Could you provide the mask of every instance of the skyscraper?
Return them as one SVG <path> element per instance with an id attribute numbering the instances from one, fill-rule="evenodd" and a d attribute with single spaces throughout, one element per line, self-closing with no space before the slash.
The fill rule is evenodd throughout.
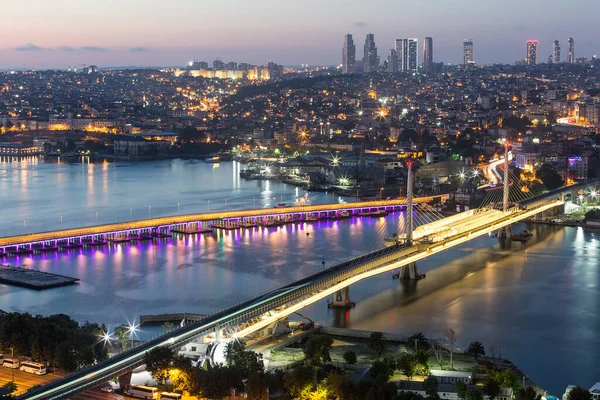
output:
<path id="1" fill-rule="evenodd" d="M 423 71 L 427 73 L 433 72 L 433 41 L 431 37 L 427 37 L 424 39 L 423 56 Z"/>
<path id="2" fill-rule="evenodd" d="M 528 40 L 527 43 L 527 54 L 526 61 L 527 65 L 535 65 L 537 64 L 538 44 L 538 40 Z"/>
<path id="3" fill-rule="evenodd" d="M 398 58 L 397 53 L 395 49 L 390 49 L 388 56 L 387 71 L 391 73 L 395 73 L 398 72 Z"/>
<path id="4" fill-rule="evenodd" d="M 365 40 L 363 60 L 363 69 L 365 73 L 376 72 L 379 68 L 379 58 L 377 54 L 377 48 L 375 44 L 374 38 L 374 34 L 368 33 Z"/>
<path id="5" fill-rule="evenodd" d="M 343 74 L 351 74 L 355 73 L 355 50 L 356 52 L 354 41 L 353 43 L 353 38 L 351 34 L 346 34 L 345 37 L 343 49 L 342 70 Z"/>
<path id="6" fill-rule="evenodd" d="M 418 43 L 417 39 L 411 38 L 406 39 L 396 39 L 396 50 L 398 58 L 398 71 L 417 71 L 418 67 Z"/>
<path id="7" fill-rule="evenodd" d="M 473 40 L 471 39 L 465 39 L 463 42 L 463 64 L 466 65 L 474 63 L 474 59 Z"/>
<path id="8" fill-rule="evenodd" d="M 568 63 L 574 63 L 575 61 L 575 45 L 574 40 L 573 38 L 569 38 L 568 43 Z"/>
<path id="9" fill-rule="evenodd" d="M 553 52 L 553 62 L 556 63 L 560 63 L 561 55 L 561 49 L 560 44 L 558 40 L 556 40 L 554 41 Z"/>

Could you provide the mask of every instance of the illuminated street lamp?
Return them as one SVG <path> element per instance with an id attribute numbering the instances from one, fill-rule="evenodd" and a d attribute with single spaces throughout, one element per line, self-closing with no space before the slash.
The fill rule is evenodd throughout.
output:
<path id="1" fill-rule="evenodd" d="M 338 156 L 333 156 L 331 160 L 331 165 L 335 167 L 339 166 L 340 160 Z"/>
<path id="2" fill-rule="evenodd" d="M 479 176 L 480 171 L 478 169 L 474 169 L 473 173 L 473 177 L 476 178 Z"/>
<path id="3" fill-rule="evenodd" d="M 133 336 L 137 333 L 139 325 L 131 324 L 129 324 L 127 328 L 130 338 L 131 346 L 133 349 Z"/>
<path id="4" fill-rule="evenodd" d="M 379 195 L 380 199 L 381 201 L 382 199 L 382 193 L 384 189 L 384 187 L 381 187 L 380 190 L 380 197 Z"/>

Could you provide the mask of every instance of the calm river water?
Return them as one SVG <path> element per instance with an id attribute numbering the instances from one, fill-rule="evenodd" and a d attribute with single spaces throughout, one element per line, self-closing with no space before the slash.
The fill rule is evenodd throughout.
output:
<path id="1" fill-rule="evenodd" d="M 598 234 L 578 228 L 530 226 L 535 236 L 529 243 L 501 247 L 496 239 L 483 237 L 418 263 L 421 271 L 427 273 L 427 279 L 406 286 L 385 274 L 351 286 L 351 295 L 358 306 L 347 313 L 328 310 L 324 301 L 307 308 L 303 313 L 321 323 L 353 328 L 403 333 L 423 332 L 430 337 L 439 337 L 448 326 L 457 331 L 460 346 L 475 340 L 498 347 L 503 357 L 511 359 L 534 380 L 555 395 L 561 395 L 567 383 L 591 387 L 600 377 L 598 362 L 600 355 L 600 244 Z M 365 218 L 207 235 L 161 239 L 157 244 L 119 244 L 100 248 L 0 260 L 8 263 L 81 278 L 78 285 L 39 292 L 0 284 L 0 309 L 38 314 L 65 313 L 79 320 L 99 321 L 114 326 L 138 318 L 140 314 L 171 312 L 208 313 L 319 270 L 324 259 L 327 265 L 382 245 L 382 237 L 396 231 L 403 215 L 396 214 L 380 219 Z M 237 177 L 241 166 L 236 163 L 206 164 L 202 162 L 176 160 L 126 164 L 98 163 L 55 164 L 33 158 L 19 162 L 0 158 L 0 234 L 9 235 L 154 216 L 238 208 L 271 207 L 282 201 L 290 205 L 303 200 L 304 192 L 288 185 L 265 181 L 246 181 Z M 348 201 L 322 192 L 308 195 L 311 203 Z"/>

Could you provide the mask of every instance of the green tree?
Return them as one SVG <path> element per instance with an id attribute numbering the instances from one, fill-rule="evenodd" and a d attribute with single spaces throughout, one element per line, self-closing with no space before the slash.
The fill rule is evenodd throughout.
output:
<path id="1" fill-rule="evenodd" d="M 385 337 L 382 332 L 372 332 L 369 337 L 367 347 L 376 357 L 378 360 L 386 351 L 386 346 Z"/>
<path id="2" fill-rule="evenodd" d="M 418 393 L 409 391 L 402 391 L 397 394 L 397 400 L 423 400 L 423 396 Z"/>
<path id="3" fill-rule="evenodd" d="M 469 389 L 466 393 L 466 400 L 483 400 L 484 398 L 483 393 L 481 390 L 475 389 Z"/>
<path id="4" fill-rule="evenodd" d="M 331 361 L 330 352 L 333 343 L 333 339 L 325 335 L 317 334 L 310 337 L 305 344 L 303 349 L 305 357 L 306 362 L 310 365 L 316 366 L 321 364 L 322 362 L 326 362 Z"/>
<path id="5" fill-rule="evenodd" d="M 459 381 L 455 383 L 453 387 L 457 394 L 458 399 L 463 400 L 467 399 L 466 398 L 467 393 L 468 389 L 466 383 L 462 381 Z"/>
<path id="6" fill-rule="evenodd" d="M 556 189 L 562 187 L 564 183 L 564 181 L 557 171 L 552 168 L 550 164 L 545 163 L 536 171 L 536 175 L 542 182 L 547 189 L 550 190 Z"/>
<path id="7" fill-rule="evenodd" d="M 485 348 L 483 344 L 481 342 L 477 341 L 472 341 L 474 342 L 471 342 L 466 352 L 477 360 L 480 356 L 481 357 L 485 356 Z"/>
<path id="8" fill-rule="evenodd" d="M 195 370 L 192 382 L 191 394 L 210 399 L 220 399 L 230 394 L 232 388 L 239 389 L 243 388 L 241 378 L 237 375 L 235 371 L 227 367 L 217 365 L 206 370 L 200 369 Z"/>
<path id="9" fill-rule="evenodd" d="M 316 389 L 315 375 L 312 367 L 308 366 L 300 366 L 285 373 L 284 378 L 284 384 L 287 391 L 293 399 L 303 398 Z"/>
<path id="10" fill-rule="evenodd" d="M 246 392 L 249 400 L 268 400 L 269 398 L 268 389 L 264 379 L 263 375 L 259 373 L 254 373 L 249 376 L 246 382 L 245 387 Z"/>
<path id="11" fill-rule="evenodd" d="M 175 355 L 174 351 L 173 351 L 167 347 L 158 347 L 145 354 L 145 360 L 146 368 L 151 374 L 153 378 L 163 384 L 169 377 L 169 372 L 172 367 Z"/>
<path id="12" fill-rule="evenodd" d="M 2 388 L 11 391 L 9 392 L 13 392 L 17 390 L 18 388 L 17 384 L 15 382 L 11 381 L 9 381 L 2 386 Z"/>
<path id="13" fill-rule="evenodd" d="M 591 400 L 592 398 L 592 394 L 587 390 L 581 387 L 577 386 L 577 387 L 571 389 L 568 394 L 567 396 L 567 400 Z"/>
<path id="14" fill-rule="evenodd" d="M 350 350 L 348 351 L 346 351 L 343 355 L 343 357 L 346 363 L 349 364 L 354 365 L 357 361 L 357 357 L 356 353 Z"/>
<path id="15" fill-rule="evenodd" d="M 522 388 L 518 389 L 515 393 L 515 400 L 541 400 L 542 395 L 537 393 L 532 387 L 528 387 L 526 388 Z"/>
<path id="16" fill-rule="evenodd" d="M 430 346 L 428 341 L 424 334 L 420 332 L 419 332 L 410 336 L 408 340 L 407 341 L 407 346 L 410 348 L 414 348 L 415 350 L 416 351 L 421 350 L 425 351 L 429 350 Z"/>
<path id="17" fill-rule="evenodd" d="M 167 321 L 161 325 L 161 327 L 165 333 L 167 333 L 174 329 L 174 325 L 172 322 L 168 321 Z"/>
<path id="18" fill-rule="evenodd" d="M 117 340 L 121 345 L 123 349 L 127 349 L 129 341 L 131 337 L 131 333 L 128 327 L 124 325 L 119 325 L 121 326 L 116 327 L 114 331 L 114 335 Z"/>
<path id="19" fill-rule="evenodd" d="M 436 400 L 440 398 L 438 392 L 438 381 L 436 377 L 432 375 L 428 375 L 428 376 L 423 382 L 422 387 L 425 392 L 426 392 L 428 400 L 429 399 L 436 399 Z"/>
<path id="20" fill-rule="evenodd" d="M 382 386 L 389 381 L 393 374 L 393 370 L 389 366 L 388 364 L 382 361 L 374 361 L 369 371 L 370 375 L 376 386 Z"/>
<path id="21" fill-rule="evenodd" d="M 428 375 L 430 370 L 428 362 L 429 360 L 429 353 L 423 350 L 419 350 L 415 353 L 414 357 L 415 363 L 416 361 L 416 366 L 418 370 L 421 375 Z"/>
<path id="22" fill-rule="evenodd" d="M 485 387 L 486 393 L 488 397 L 489 400 L 493 400 L 497 398 L 500 394 L 501 388 L 498 384 L 498 383 L 492 380 L 486 380 Z"/>
<path id="23" fill-rule="evenodd" d="M 414 355 L 410 353 L 404 353 L 397 359 L 397 368 L 409 379 L 411 379 L 415 372 L 416 362 Z"/>
<path id="24" fill-rule="evenodd" d="M 330 396 L 334 396 L 338 400 L 357 400 L 359 399 L 356 394 L 357 389 L 348 376 L 342 374 L 337 371 L 333 371 L 329 373 L 327 378 L 326 385 L 327 391 Z"/>

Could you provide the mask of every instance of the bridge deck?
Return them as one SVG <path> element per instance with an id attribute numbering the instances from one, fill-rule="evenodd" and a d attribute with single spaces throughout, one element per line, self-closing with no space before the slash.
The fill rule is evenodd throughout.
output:
<path id="1" fill-rule="evenodd" d="M 340 204 L 325 204 L 277 208 L 223 211 L 172 216 L 109 224 L 37 233 L 0 238 L 0 247 L 15 246 L 28 243 L 58 240 L 73 237 L 91 236 L 135 229 L 149 229 L 163 226 L 206 221 L 214 221 L 222 219 L 232 219 L 250 217 L 279 216 L 289 214 L 358 209 L 397 206 L 406 204 L 406 199 L 346 203 Z M 437 196 L 413 199 L 415 203 L 428 203 Z"/>

